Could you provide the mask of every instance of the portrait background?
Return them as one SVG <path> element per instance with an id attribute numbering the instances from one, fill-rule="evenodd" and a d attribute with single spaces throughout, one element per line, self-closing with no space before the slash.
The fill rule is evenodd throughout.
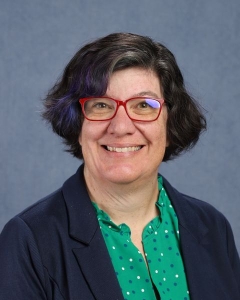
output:
<path id="1" fill-rule="evenodd" d="M 240 117 L 240 0 L 208 0 L 196 1 L 184 0 L 180 1 L 174 0 L 163 1 L 159 0 L 108 0 L 70 0 L 38 1 L 34 0 L 10 1 L 1 0 L 0 7 L 0 133 L 1 140 L 0 153 L 0 231 L 8 220 L 23 209 L 60 187 L 65 180 L 76 171 L 81 162 L 63 151 L 64 147 L 61 141 L 41 119 L 40 114 L 42 107 L 41 100 L 56 80 L 69 60 L 82 45 L 95 39 L 113 32 L 131 32 L 149 36 L 163 43 L 174 53 L 185 78 L 187 88 L 205 109 L 208 122 L 208 131 L 202 135 L 200 141 L 194 149 L 173 161 L 161 165 L 160 171 L 172 184 L 182 192 L 211 203 L 225 215 L 231 223 L 235 236 L 237 247 L 240 253 L 240 149 L 239 145 Z"/>

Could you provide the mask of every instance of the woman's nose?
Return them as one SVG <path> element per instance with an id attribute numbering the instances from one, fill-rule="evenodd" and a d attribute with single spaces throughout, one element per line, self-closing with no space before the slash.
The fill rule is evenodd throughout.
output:
<path id="1" fill-rule="evenodd" d="M 110 121 L 108 128 L 108 132 L 112 134 L 115 134 L 119 136 L 127 134 L 132 134 L 135 132 L 136 128 L 133 121 L 130 119 L 124 107 L 123 106 L 119 106 L 118 110 L 114 118 L 111 120 Z"/>

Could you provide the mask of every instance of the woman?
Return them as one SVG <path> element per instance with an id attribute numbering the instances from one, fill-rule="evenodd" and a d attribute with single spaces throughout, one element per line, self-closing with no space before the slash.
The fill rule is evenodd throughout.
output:
<path id="1" fill-rule="evenodd" d="M 1 235 L 1 247 L 0 251 L 1 273 L 0 288 L 3 299 L 47 299 L 92 300 L 134 299 L 211 300 L 240 300 L 240 264 L 231 229 L 224 216 L 208 204 L 180 193 L 158 174 L 158 168 L 162 161 L 166 161 L 193 147 L 206 125 L 205 119 L 194 100 L 186 92 L 182 75 L 172 54 L 167 48 L 149 38 L 133 34 L 116 33 L 97 40 L 81 48 L 68 64 L 62 76 L 46 97 L 43 117 L 51 124 L 54 131 L 62 137 L 71 153 L 85 162 L 74 175 L 68 179 L 60 189 L 13 218 L 5 227 Z"/>

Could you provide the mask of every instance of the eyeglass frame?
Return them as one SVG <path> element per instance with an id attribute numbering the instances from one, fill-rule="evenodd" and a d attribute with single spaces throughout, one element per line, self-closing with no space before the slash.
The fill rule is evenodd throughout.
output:
<path id="1" fill-rule="evenodd" d="M 82 111 L 85 118 L 90 121 L 106 121 L 111 120 L 115 117 L 120 106 L 123 106 L 127 115 L 132 121 L 147 122 L 151 122 L 157 120 L 160 115 L 162 108 L 165 102 L 163 98 L 159 99 L 154 98 L 150 97 L 136 97 L 130 98 L 124 101 L 115 99 L 110 97 L 106 97 L 100 96 L 101 97 L 96 96 L 98 97 L 87 97 L 81 98 L 80 97 L 79 102 L 81 105 Z M 142 120 L 131 118 L 128 113 L 126 105 L 129 101 L 133 100 L 135 99 L 151 99 L 156 101 L 160 103 L 160 108 L 158 114 L 156 118 L 152 120 Z M 84 105 L 87 101 L 93 99 L 108 99 L 112 100 L 117 104 L 116 109 L 112 117 L 107 119 L 94 120 L 87 117 L 85 112 Z"/>

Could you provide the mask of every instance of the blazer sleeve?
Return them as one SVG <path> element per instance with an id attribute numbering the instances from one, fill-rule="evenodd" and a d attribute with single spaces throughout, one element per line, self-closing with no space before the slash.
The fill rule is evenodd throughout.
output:
<path id="1" fill-rule="evenodd" d="M 231 226 L 228 221 L 229 220 L 225 219 L 226 225 L 227 245 L 229 261 L 230 261 L 232 268 L 236 281 L 237 285 L 239 289 L 239 294 L 240 292 L 240 262 L 239 255 L 237 251 Z"/>
<path id="2" fill-rule="evenodd" d="M 6 300 L 24 300 L 28 299 L 41 300 L 46 300 L 47 298 L 45 291 L 44 268 L 42 264 L 37 245 L 32 232 L 25 222 L 19 217 L 14 217 L 4 228 L 0 236 L 0 298 Z"/>

